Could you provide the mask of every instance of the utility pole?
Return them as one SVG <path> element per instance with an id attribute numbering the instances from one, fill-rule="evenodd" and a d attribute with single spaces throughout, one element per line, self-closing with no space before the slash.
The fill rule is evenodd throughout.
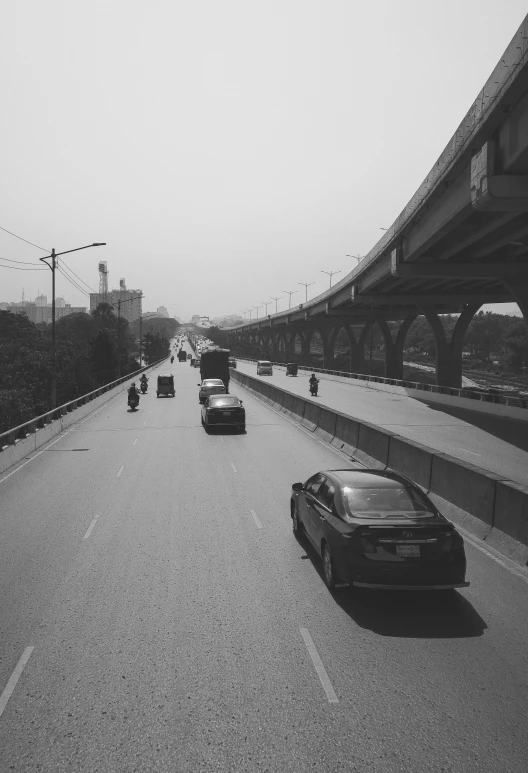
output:
<path id="1" fill-rule="evenodd" d="M 139 322 L 139 359 L 140 369 L 142 366 L 142 314 L 140 311 Z"/>
<path id="2" fill-rule="evenodd" d="M 284 291 L 284 290 L 282 291 L 289 295 L 289 305 L 288 307 L 290 310 L 291 306 L 291 296 L 297 292 L 299 291 Z"/>
<path id="3" fill-rule="evenodd" d="M 306 303 L 308 299 L 307 293 L 307 289 L 309 285 L 310 286 L 314 284 L 316 282 L 308 283 L 300 282 L 298 283 L 304 286 L 305 286 L 306 294 Z"/>
<path id="4" fill-rule="evenodd" d="M 282 299 L 282 297 L 275 297 L 271 296 L 271 299 L 275 301 L 276 309 L 276 315 L 278 312 L 278 300 Z"/>
<path id="5" fill-rule="evenodd" d="M 52 272 L 52 339 L 51 362 L 51 404 L 52 410 L 56 408 L 57 375 L 56 366 L 56 321 L 55 316 L 56 312 L 55 293 L 55 272 L 57 265 L 57 258 L 61 255 L 68 254 L 73 252 L 83 250 L 92 247 L 101 246 L 105 246 L 106 243 L 92 243 L 92 244 L 71 250 L 56 253 L 53 247 L 51 255 L 38 259 L 46 264 Z M 47 262 L 51 258 L 51 264 Z"/>

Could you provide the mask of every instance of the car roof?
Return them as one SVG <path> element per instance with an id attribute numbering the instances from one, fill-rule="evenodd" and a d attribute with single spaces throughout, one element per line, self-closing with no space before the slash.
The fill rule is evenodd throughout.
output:
<path id="1" fill-rule="evenodd" d="M 234 399 L 238 401 L 240 401 L 239 397 L 235 395 L 230 393 L 231 394 L 227 394 L 211 395 L 209 398 L 210 402 L 211 400 L 216 401 L 220 401 L 228 399 Z"/>
<path id="2" fill-rule="evenodd" d="M 173 378 L 173 374 L 171 373 L 165 373 L 161 374 L 158 374 L 158 378 Z"/>
<path id="3" fill-rule="evenodd" d="M 261 360 L 256 364 L 266 365 L 270 365 L 272 364 L 271 361 Z"/>
<path id="4" fill-rule="evenodd" d="M 394 488 L 402 485 L 412 483 L 407 478 L 388 471 L 368 469 L 341 469 L 320 471 L 331 478 L 336 482 L 344 486 L 358 488 Z"/>
<path id="5" fill-rule="evenodd" d="M 223 383 L 222 379 L 212 378 L 205 378 L 207 379 L 203 379 L 202 385 L 207 383 L 217 385 L 223 385 Z"/>

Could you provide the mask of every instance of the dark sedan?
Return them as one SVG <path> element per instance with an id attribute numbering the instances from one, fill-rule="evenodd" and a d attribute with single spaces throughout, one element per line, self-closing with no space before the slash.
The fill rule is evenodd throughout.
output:
<path id="1" fill-rule="evenodd" d="M 234 427 L 241 432 L 245 432 L 246 424 L 245 410 L 243 407 L 242 401 L 234 395 L 229 395 L 212 395 L 206 399 L 202 407 L 202 423 L 206 431 L 214 427 Z"/>
<path id="2" fill-rule="evenodd" d="M 317 472 L 305 483 L 292 484 L 291 511 L 294 535 L 305 534 L 322 558 L 324 579 L 329 589 L 345 585 L 376 589 L 421 590 L 443 590 L 465 587 L 466 561 L 463 539 L 452 524 L 438 510 L 429 498 L 410 480 L 391 472 L 346 469 Z"/>

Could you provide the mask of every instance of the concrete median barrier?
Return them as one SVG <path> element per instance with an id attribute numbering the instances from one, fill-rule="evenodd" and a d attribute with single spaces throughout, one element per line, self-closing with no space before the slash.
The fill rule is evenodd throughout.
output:
<path id="1" fill-rule="evenodd" d="M 287 415 L 293 415 L 292 409 L 293 405 L 293 400 L 294 396 L 290 393 L 285 391 L 283 395 L 283 403 L 279 410 Z"/>
<path id="2" fill-rule="evenodd" d="M 337 413 L 336 418 L 335 434 L 334 439 L 331 444 L 336 448 L 351 456 L 355 454 L 358 446 L 359 432 L 360 422 L 350 417 Z"/>
<path id="3" fill-rule="evenodd" d="M 486 542 L 514 560 L 524 565 L 528 565 L 528 488 L 510 481 L 497 481 L 494 508 L 493 526 Z"/>
<path id="4" fill-rule="evenodd" d="M 297 418 L 302 418 L 304 414 L 305 402 L 307 402 L 303 399 L 293 394 L 292 406 L 291 411 L 293 415 Z"/>
<path id="5" fill-rule="evenodd" d="M 318 425 L 320 412 L 320 406 L 309 400 L 304 400 L 304 410 L 303 417 L 301 420 L 301 425 L 313 432 L 314 432 Z"/>
<path id="6" fill-rule="evenodd" d="M 356 458 L 367 466 L 377 469 L 384 469 L 388 466 L 389 448 L 390 439 L 394 434 L 366 423 L 361 423 L 359 429 L 358 448 L 355 454 Z"/>
<path id="7" fill-rule="evenodd" d="M 320 406 L 318 421 L 318 425 L 315 430 L 315 434 L 327 443 L 331 443 L 335 437 L 337 416 L 335 412 L 329 409 Z"/>
<path id="8" fill-rule="evenodd" d="M 432 457 L 432 462 L 430 491 L 455 505 L 462 510 L 475 516 L 489 527 L 493 527 L 493 521 L 496 485 L 503 478 L 488 471 L 464 461 L 456 459 L 445 454 L 435 452 Z"/>
<path id="9" fill-rule="evenodd" d="M 390 439 L 389 446 L 388 467 L 393 470 L 412 479 L 426 490 L 430 489 L 433 452 L 429 448 L 411 440 L 405 439 L 394 434 Z"/>

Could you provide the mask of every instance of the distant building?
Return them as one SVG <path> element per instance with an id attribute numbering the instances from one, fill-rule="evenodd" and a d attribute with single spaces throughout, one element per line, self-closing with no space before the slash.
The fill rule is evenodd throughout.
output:
<path id="1" fill-rule="evenodd" d="M 63 297 L 57 297 L 55 301 L 56 308 L 62 308 L 67 305 Z"/>
<path id="2" fill-rule="evenodd" d="M 167 308 L 163 306 L 159 306 L 157 310 L 158 315 L 169 318 L 169 314 Z"/>
<path id="3" fill-rule="evenodd" d="M 6 309 L 12 313 L 25 315 L 30 321 L 36 324 L 41 323 L 51 324 L 52 320 L 52 305 L 47 306 L 37 305 L 36 302 L 29 302 L 22 304 L 12 304 Z M 73 307 L 69 304 L 66 304 L 62 307 L 56 308 L 55 319 L 58 320 L 73 313 L 86 313 L 87 307 Z"/>
<path id="4" fill-rule="evenodd" d="M 90 293 L 90 311 L 96 310 L 99 304 L 105 302 L 112 306 L 115 314 L 118 315 L 118 307 L 120 304 L 120 316 L 126 319 L 131 323 L 139 319 L 142 313 L 142 290 L 117 289 L 108 291 L 106 295 L 106 301 L 102 294 L 96 293 Z"/>
<path id="5" fill-rule="evenodd" d="M 191 319 L 191 322 L 196 325 L 202 327 L 208 327 L 210 326 L 209 317 L 207 316 L 197 315 L 193 315 Z"/>
<path id="6" fill-rule="evenodd" d="M 43 295 L 40 295 L 36 297 L 35 302 L 36 306 L 47 306 L 47 296 Z"/>

